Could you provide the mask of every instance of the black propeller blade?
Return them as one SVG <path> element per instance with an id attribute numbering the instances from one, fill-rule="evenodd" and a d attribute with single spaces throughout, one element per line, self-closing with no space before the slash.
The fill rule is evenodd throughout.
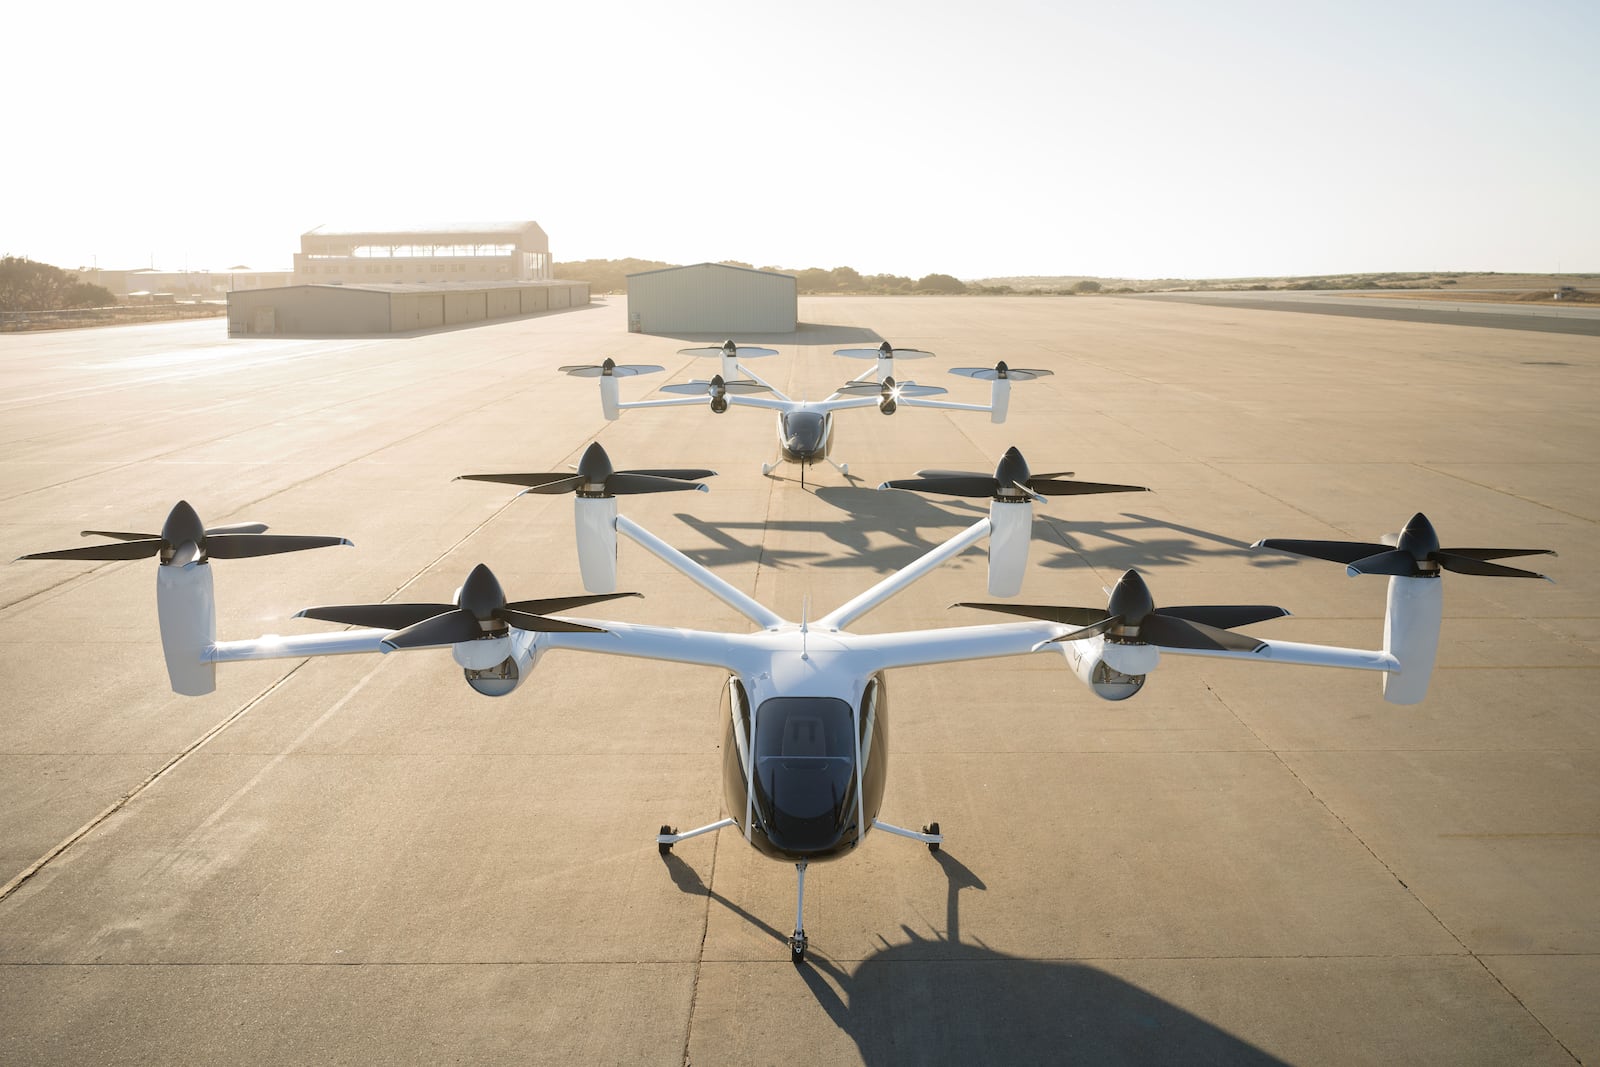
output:
<path id="1" fill-rule="evenodd" d="M 58 559 L 125 560 L 158 557 L 161 565 L 184 565 L 213 558 L 226 559 L 256 557 L 353 543 L 343 537 L 312 535 L 269 535 L 259 532 L 267 528 L 261 523 L 243 523 L 206 528 L 195 511 L 186 501 L 179 501 L 171 510 L 159 534 L 86 530 L 83 536 L 104 536 L 114 538 L 112 543 L 23 555 L 20 559 Z"/>
<path id="2" fill-rule="evenodd" d="M 867 359 L 919 359 L 932 358 L 934 354 L 928 351 L 911 348 L 896 348 L 885 340 L 877 348 L 843 348 L 835 350 L 835 355 L 848 358 Z"/>
<path id="3" fill-rule="evenodd" d="M 770 387 L 753 381 L 739 380 L 727 381 L 719 374 L 706 381 L 699 380 L 663 386 L 660 391 L 685 395 L 704 395 L 709 398 L 711 410 L 716 413 L 726 412 L 728 405 L 727 394 L 751 394 L 770 391 Z"/>
<path id="4" fill-rule="evenodd" d="M 726 381 L 719 373 L 708 380 L 696 380 L 685 383 L 677 383 L 663 386 L 660 391 L 684 395 L 706 395 L 715 400 L 730 394 L 751 394 L 770 391 L 770 387 L 756 382 L 741 380 Z"/>
<path id="5" fill-rule="evenodd" d="M 486 565 L 480 564 L 473 569 L 462 586 L 457 603 L 406 603 L 313 607 L 297 612 L 297 617 L 394 630 L 383 643 L 393 649 L 437 646 L 506 635 L 510 626 L 532 632 L 607 632 L 600 628 L 546 616 L 551 613 L 614 599 L 643 595 L 630 592 L 527 600 L 508 603 L 500 583 Z"/>
<path id="6" fill-rule="evenodd" d="M 924 471 L 917 478 L 892 480 L 883 483 L 880 487 L 971 497 L 991 497 L 997 500 L 1009 501 L 1067 495 L 1080 495 L 1149 490 L 1140 486 L 1068 480 L 1062 472 L 1032 476 L 1019 450 L 1011 446 L 1001 459 L 993 476 L 962 472 Z"/>
<path id="7" fill-rule="evenodd" d="M 1425 515 L 1418 512 L 1405 526 L 1392 544 L 1319 540 L 1268 538 L 1257 542 L 1251 547 L 1273 549 L 1299 555 L 1346 564 L 1348 575 L 1373 574 L 1409 577 L 1437 576 L 1440 570 L 1484 576 L 1532 578 L 1554 581 L 1537 572 L 1495 564 L 1491 560 L 1543 554 L 1556 555 L 1551 549 L 1441 548 L 1436 531 Z"/>
<path id="8" fill-rule="evenodd" d="M 1078 628 L 1046 643 L 1080 640 L 1102 633 L 1115 642 L 1147 644 L 1178 649 L 1255 652 L 1264 646 L 1264 642 L 1246 635 L 1230 633 L 1231 628 L 1289 615 L 1284 608 L 1267 605 L 1212 605 L 1172 607 L 1158 610 L 1144 580 L 1135 570 L 1126 570 L 1111 591 L 1106 609 L 964 602 L 953 605 L 1013 614 Z"/>
<path id="9" fill-rule="evenodd" d="M 574 492 L 583 497 L 605 497 L 691 490 L 708 491 L 708 487 L 696 480 L 717 475 L 714 470 L 696 468 L 652 469 L 616 471 L 602 446 L 596 441 L 586 449 L 574 473 L 555 472 L 463 475 L 455 480 L 477 480 L 524 486 L 527 493 L 550 495 Z"/>
<path id="10" fill-rule="evenodd" d="M 892 401 L 907 397 L 918 397 L 945 394 L 949 391 L 940 387 L 927 386 L 909 382 L 897 382 L 893 376 L 887 376 L 880 382 L 850 382 L 838 388 L 836 392 L 842 395 L 859 396 L 877 396 L 882 401 Z"/>
<path id="11" fill-rule="evenodd" d="M 1031 368 L 1016 368 L 1008 366 L 1004 361 L 999 361 L 992 367 L 967 367 L 951 368 L 950 373 L 980 380 L 993 381 L 999 379 L 1015 381 L 1025 381 L 1053 375 L 1053 371 L 1047 369 Z"/>
<path id="12" fill-rule="evenodd" d="M 725 340 L 720 346 L 691 347 L 679 350 L 678 354 L 691 356 L 715 358 L 725 356 L 732 356 L 738 359 L 758 358 L 778 355 L 778 350 L 758 346 L 738 345 L 731 340 Z"/>
<path id="13" fill-rule="evenodd" d="M 558 371 L 576 377 L 626 377 L 661 372 L 664 368 L 658 365 L 620 365 L 608 357 L 601 364 L 579 365 L 568 365 L 557 367 Z"/>

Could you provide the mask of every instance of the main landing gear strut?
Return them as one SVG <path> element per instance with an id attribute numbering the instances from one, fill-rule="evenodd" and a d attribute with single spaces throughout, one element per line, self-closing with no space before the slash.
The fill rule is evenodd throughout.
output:
<path id="1" fill-rule="evenodd" d="M 791 952 L 791 961 L 797 965 L 803 963 L 808 946 L 808 938 L 804 929 L 803 916 L 805 881 L 807 862 L 801 861 L 795 864 L 797 875 L 796 926 L 788 941 Z M 662 825 L 657 838 L 659 854 L 666 856 L 677 842 L 719 830 L 736 822 L 731 818 L 726 818 L 715 823 L 681 833 L 669 825 Z M 925 843 L 930 852 L 936 853 L 940 850 L 943 840 L 939 825 L 936 821 L 922 828 L 921 833 L 873 819 L 873 828 Z"/>

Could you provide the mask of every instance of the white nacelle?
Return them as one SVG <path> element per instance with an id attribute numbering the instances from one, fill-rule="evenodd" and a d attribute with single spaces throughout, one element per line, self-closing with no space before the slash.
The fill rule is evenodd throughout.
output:
<path id="1" fill-rule="evenodd" d="M 166 664 L 172 689 L 181 695 L 194 696 L 209 694 L 215 690 L 215 663 L 201 660 L 206 650 L 215 643 L 215 613 L 212 568 L 208 563 L 197 562 L 182 566 L 163 565 L 157 567 L 157 597 L 159 625 Z"/>
<path id="2" fill-rule="evenodd" d="M 1011 384 L 1008 379 L 997 378 L 992 382 L 991 395 L 991 423 L 998 424 L 1005 422 L 1008 412 Z"/>
<path id="3" fill-rule="evenodd" d="M 1081 681 L 1100 698 L 1110 701 L 1124 700 L 1136 694 L 1143 686 L 1149 669 L 1153 668 L 1160 655 L 1153 647 L 1120 645 L 1106 642 L 1100 635 L 1082 640 L 1062 642 L 1058 645 L 1070 667 Z M 1143 661 L 1150 665 L 1142 673 L 1129 673 L 1111 664 L 1113 659 L 1125 667 L 1136 667 Z M 1131 656 L 1118 654 L 1139 649 L 1149 650 L 1149 656 L 1135 651 Z"/>
<path id="4" fill-rule="evenodd" d="M 991 501 L 990 515 L 991 529 L 989 538 L 988 592 L 990 596 L 1009 597 L 1019 594 L 1026 569 L 1031 536 L 1033 513 L 1031 501 L 1023 499 L 1016 501 Z"/>
<path id="5" fill-rule="evenodd" d="M 603 413 L 605 418 L 609 421 L 616 421 L 620 416 L 620 394 L 618 380 L 614 375 L 604 375 L 599 379 Z"/>
<path id="6" fill-rule="evenodd" d="M 616 497 L 582 497 L 575 497 L 575 529 L 582 581 L 586 590 L 592 593 L 615 593 L 617 586 L 617 541 L 616 522 L 618 511 Z"/>
<path id="7" fill-rule="evenodd" d="M 1421 702 L 1426 695 L 1437 653 L 1442 617 L 1442 581 L 1439 577 L 1417 578 L 1394 576 L 1389 579 L 1383 650 L 1394 655 L 1401 665 L 1401 671 L 1384 673 L 1383 694 L 1386 701 L 1396 704 L 1413 704 Z"/>
<path id="8" fill-rule="evenodd" d="M 491 641 L 467 642 L 452 646 L 456 661 L 463 666 L 464 677 L 470 687 L 482 695 L 493 697 L 505 696 L 515 690 L 528 676 L 537 664 L 540 651 L 532 634 L 514 629 L 510 636 Z M 462 649 L 480 645 L 484 659 L 491 658 L 488 646 L 495 646 L 502 657 L 484 666 L 471 666 L 464 660 Z M 475 663 L 481 660 L 476 650 L 468 657 Z"/>
<path id="9" fill-rule="evenodd" d="M 496 666 L 512 655 L 512 641 L 508 635 L 503 637 L 489 638 L 460 642 L 451 646 L 453 657 L 458 664 L 467 670 L 486 670 Z"/>

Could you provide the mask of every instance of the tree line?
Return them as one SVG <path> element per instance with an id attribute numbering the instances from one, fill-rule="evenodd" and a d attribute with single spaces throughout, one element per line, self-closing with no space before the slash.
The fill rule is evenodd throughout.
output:
<path id="1" fill-rule="evenodd" d="M 810 295 L 829 294 L 895 295 L 904 294 L 989 294 L 1011 292 L 1010 287 L 971 285 L 945 273 L 931 273 L 918 278 L 889 274 L 864 275 L 852 267 L 790 269 L 774 266 L 753 267 L 750 263 L 728 260 L 723 265 L 785 274 L 795 277 L 799 292 Z M 554 263 L 553 268 L 556 277 L 589 282 L 593 292 L 625 292 L 627 275 L 678 266 L 664 262 L 635 259 L 610 260 L 591 259 Z"/>
<path id="2" fill-rule="evenodd" d="M 80 281 L 77 275 L 47 264 L 8 255 L 0 259 L 0 311 L 44 311 L 65 309 L 114 306 L 118 301 L 106 287 Z"/>

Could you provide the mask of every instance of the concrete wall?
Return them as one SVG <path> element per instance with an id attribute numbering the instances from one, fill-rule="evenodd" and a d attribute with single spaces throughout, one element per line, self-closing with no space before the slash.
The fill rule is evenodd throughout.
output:
<path id="1" fill-rule="evenodd" d="M 796 280 L 792 276 L 713 264 L 698 265 L 633 274 L 628 277 L 629 330 L 647 333 L 744 335 L 793 332 L 797 326 L 798 305 Z"/>
<path id="2" fill-rule="evenodd" d="M 232 292 L 228 294 L 229 336 L 245 336 L 263 334 L 320 335 L 333 334 L 371 334 L 391 332 L 390 294 L 377 291 L 309 286 L 292 286 L 280 288 Z"/>

